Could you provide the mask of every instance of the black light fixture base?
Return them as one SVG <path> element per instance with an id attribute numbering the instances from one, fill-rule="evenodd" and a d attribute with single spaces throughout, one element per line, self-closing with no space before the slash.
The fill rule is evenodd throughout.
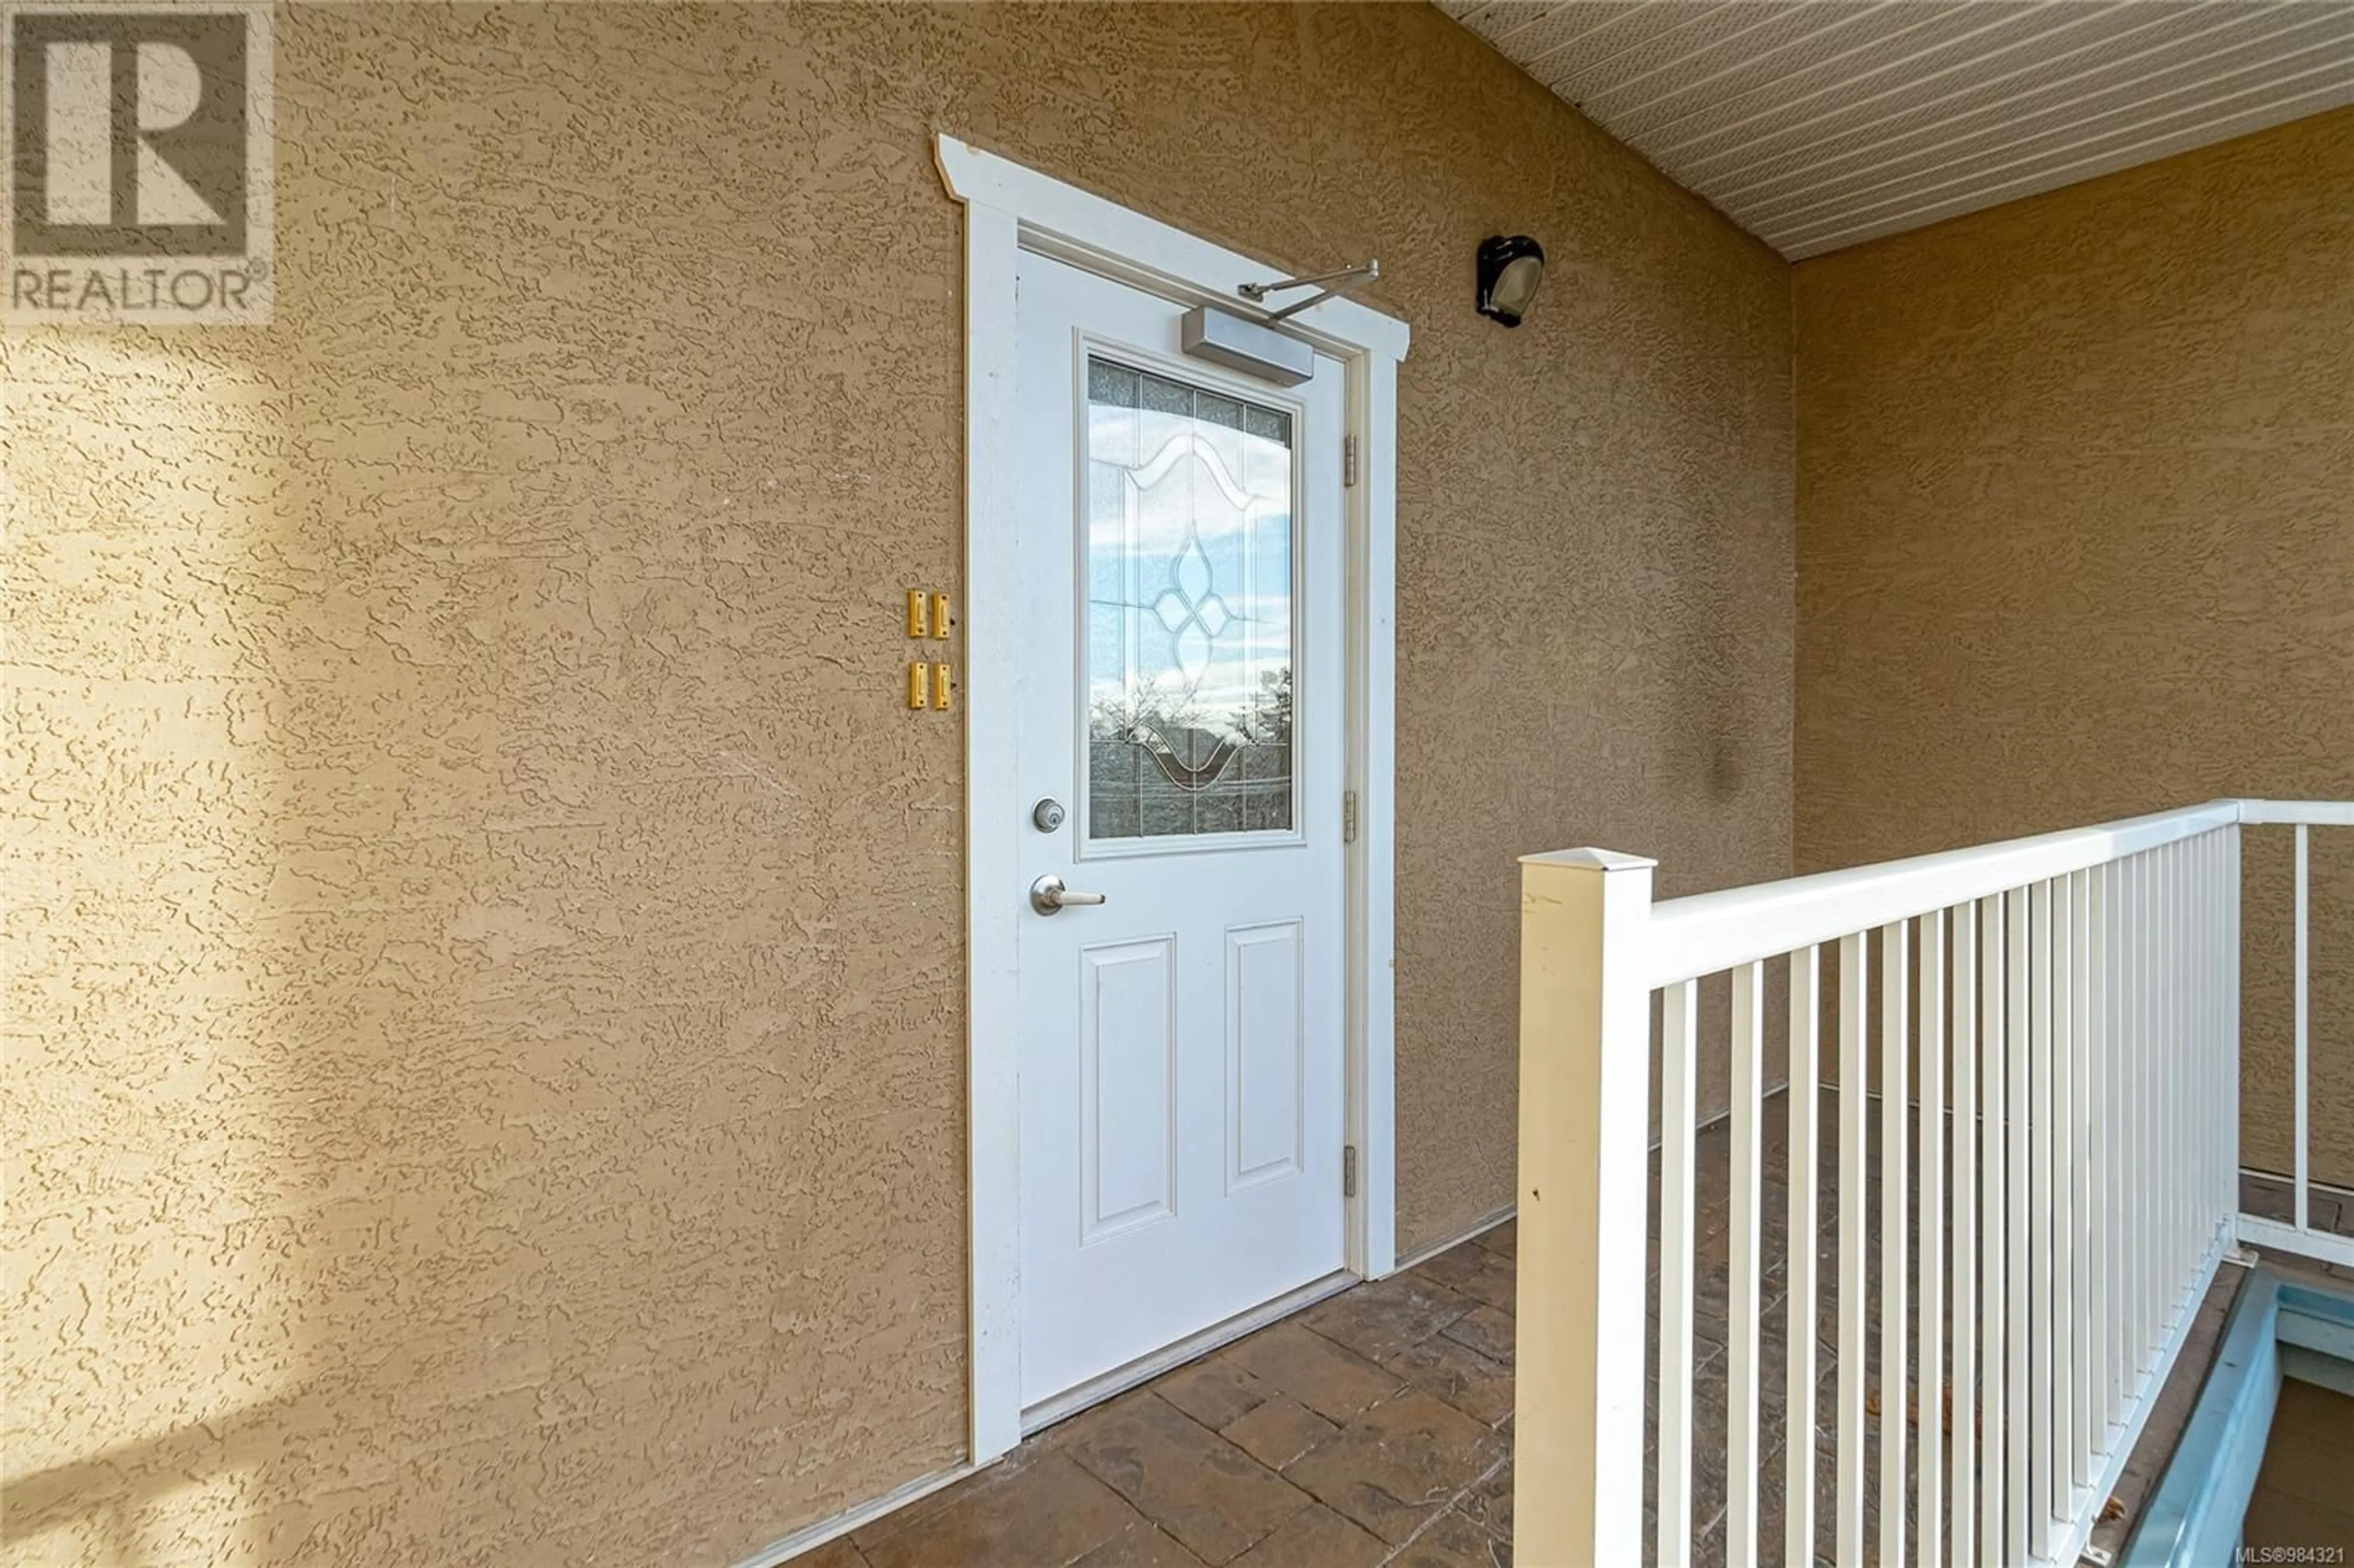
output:
<path id="1" fill-rule="evenodd" d="M 1536 239 L 1527 235 L 1505 236 L 1491 236 L 1480 244 L 1477 257 L 1477 311 L 1508 327 L 1517 327 L 1522 322 L 1541 281 L 1545 260 L 1543 249 Z"/>

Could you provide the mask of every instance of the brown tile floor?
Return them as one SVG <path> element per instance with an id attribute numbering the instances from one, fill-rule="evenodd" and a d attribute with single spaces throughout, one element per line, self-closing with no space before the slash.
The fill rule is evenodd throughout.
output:
<path id="1" fill-rule="evenodd" d="M 1360 1286 L 1040 1433 L 987 1470 L 875 1521 L 801 1560 L 805 1568 L 1502 1568 L 1511 1561 L 1511 1438 L 1515 1228 L 1509 1223 L 1384 1280 Z M 1786 1330 L 1782 1110 L 1769 1099 L 1766 1129 L 1767 1267 L 1761 1319 L 1762 1536 L 1780 1542 Z M 2190 1413 L 2242 1271 L 2226 1266 L 2200 1310 L 2195 1331 L 2117 1488 L 2118 1512 L 2094 1538 L 2113 1550 L 2124 1538 Z M 1704 1134 L 1698 1150 L 1701 1298 L 1696 1306 L 1695 1398 L 1703 1432 L 1721 1432 L 1724 1402 L 1724 1132 Z M 1822 1298 L 1818 1318 L 1819 1431 L 1829 1423 L 1836 1384 L 1836 1170 L 1820 1173 Z M 1696 1558 L 1723 1561 L 1722 1443 L 1695 1445 Z M 1818 1440 L 1819 1557 L 1829 1562 L 1830 1437 Z M 1877 1442 L 1869 1446 L 1867 1505 L 1876 1510 Z M 1872 1177 L 1872 1245 L 1877 1246 L 1878 1181 Z M 1824 1097 L 1825 1128 L 1834 1128 L 1835 1097 Z"/>
<path id="2" fill-rule="evenodd" d="M 2354 1475 L 2354 1397 L 2293 1379 L 2284 1381 L 2266 1449 L 2243 1529 L 2247 1547 L 2274 1549 L 2271 1561 L 2294 1562 L 2302 1548 L 2307 1560 L 2324 1560 L 2332 1547 L 2341 1553 L 2354 1542 L 2354 1508 L 2348 1499 L 2348 1478 Z"/>
<path id="3" fill-rule="evenodd" d="M 1040 1433 L 986 1471 L 880 1520 L 800 1561 L 810 1568 L 1501 1568 L 1510 1563 L 1513 1228 L 1508 1224 L 1412 1269 L 1346 1292 Z"/>

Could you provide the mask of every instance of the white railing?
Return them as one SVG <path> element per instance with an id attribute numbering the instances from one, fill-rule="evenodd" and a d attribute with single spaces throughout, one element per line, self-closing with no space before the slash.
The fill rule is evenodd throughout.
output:
<path id="1" fill-rule="evenodd" d="M 2310 1224 L 2309 1035 L 2310 1032 L 2310 837 L 2314 826 L 2354 827 L 2354 801 L 2241 800 L 2243 824 L 2293 824 L 2293 1132 L 2292 1219 L 2285 1223 L 2243 1212 L 2237 1224 L 2239 1239 L 2253 1245 L 2269 1245 L 2354 1268 L 2354 1238 L 2313 1229 Z"/>
<path id="2" fill-rule="evenodd" d="M 2228 800 L 2083 830 L 1654 904 L 1649 861 L 1588 849 L 1523 861 L 1516 1552 L 1527 1565 L 1685 1562 L 1719 1526 L 1726 1563 L 2071 1563 L 2082 1552 L 2221 1259 L 2236 1235 L 2354 1262 L 2354 1245 L 2307 1225 L 2305 842 L 2311 824 L 2354 824 L 2354 804 Z M 2238 1193 L 2242 823 L 2296 823 L 2296 1195 L 2293 1224 L 2242 1215 Z M 1821 1234 L 1819 1181 L 1825 1095 L 1835 1102 L 1835 1225 Z M 1827 1293 L 1837 1310 L 1830 1410 L 1819 1410 L 1817 1327 Z M 1699 1115 L 1702 1066 L 1722 1051 L 1730 1103 L 1720 1127 Z M 1784 1129 L 1783 1192 L 1769 1208 L 1770 1107 Z M 1659 1065 L 1658 1202 L 1651 1202 L 1651 1062 Z M 1699 1307 L 1722 1329 L 1722 1360 L 1696 1338 Z M 1723 1221 L 1699 1224 L 1702 1164 Z M 1780 1366 L 1766 1366 L 1764 1336 L 1780 1329 Z M 1720 1381 L 1722 1423 L 1697 1420 Z M 1777 1049 L 1787 1087 L 1768 1093 Z"/>

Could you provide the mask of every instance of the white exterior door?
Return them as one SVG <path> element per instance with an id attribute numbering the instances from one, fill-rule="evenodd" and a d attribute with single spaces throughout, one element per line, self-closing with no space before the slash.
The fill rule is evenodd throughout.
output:
<path id="1" fill-rule="evenodd" d="M 1025 250 L 1018 261 L 1018 562 L 1030 642 L 1016 696 L 1023 880 L 997 892 L 1020 903 L 1022 1404 L 1029 1408 L 1341 1268 L 1344 1257 L 1342 366 L 1323 357 L 1309 384 L 1283 390 L 1182 356 L 1177 305 Z M 1057 876 L 1071 898 L 1052 914 L 1034 906 L 1031 882 Z"/>

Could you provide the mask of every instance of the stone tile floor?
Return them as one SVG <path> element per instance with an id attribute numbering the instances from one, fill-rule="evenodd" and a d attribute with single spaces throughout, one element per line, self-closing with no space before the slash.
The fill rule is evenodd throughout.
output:
<path id="1" fill-rule="evenodd" d="M 1513 1228 L 1509 1223 L 1403 1273 L 1353 1288 L 1039 1433 L 991 1468 L 874 1522 L 799 1561 L 809 1568 L 1502 1568 L 1511 1563 Z"/>
<path id="2" fill-rule="evenodd" d="M 2257 1561 L 2288 1562 L 2320 1560 L 2354 1543 L 2354 1507 L 2348 1496 L 2348 1478 L 2354 1475 L 2354 1397 L 2291 1378 L 2283 1383 L 2262 1466 L 2243 1525 L 2246 1546 L 2273 1553 Z"/>
<path id="3" fill-rule="evenodd" d="M 799 1560 L 807 1568 L 1504 1568 L 1512 1561 L 1511 1436 L 1516 1228 L 1509 1222 L 1388 1278 L 1357 1287 L 1041 1432 L 988 1469 L 868 1524 Z M 2116 1509 L 2094 1539 L 2112 1550 L 2122 1542 L 2189 1415 L 2242 1270 L 2224 1267 L 2200 1309 L 2193 1333 L 2116 1489 Z M 1766 1194 L 1768 1273 L 1761 1317 L 1761 1536 L 1780 1561 L 1785 1306 L 1779 1189 Z M 1696 1305 L 1695 1397 L 1701 1433 L 1721 1433 L 1724 1403 L 1723 1199 L 1708 1197 L 1697 1216 L 1703 1293 Z M 1823 1173 L 1822 1305 L 1818 1329 L 1818 1557 L 1829 1562 L 1836 1353 L 1836 1176 Z M 1695 1560 L 1723 1563 L 1722 1441 L 1695 1445 Z M 1723 1193 L 1723 1128 L 1700 1142 L 1700 1192 Z M 1780 1169 L 1780 1114 L 1768 1109 L 1766 1168 Z M 1867 1446 L 1867 1509 L 1877 1510 L 1877 1439 Z M 1656 1482 L 1647 1456 L 1646 1514 Z"/>

